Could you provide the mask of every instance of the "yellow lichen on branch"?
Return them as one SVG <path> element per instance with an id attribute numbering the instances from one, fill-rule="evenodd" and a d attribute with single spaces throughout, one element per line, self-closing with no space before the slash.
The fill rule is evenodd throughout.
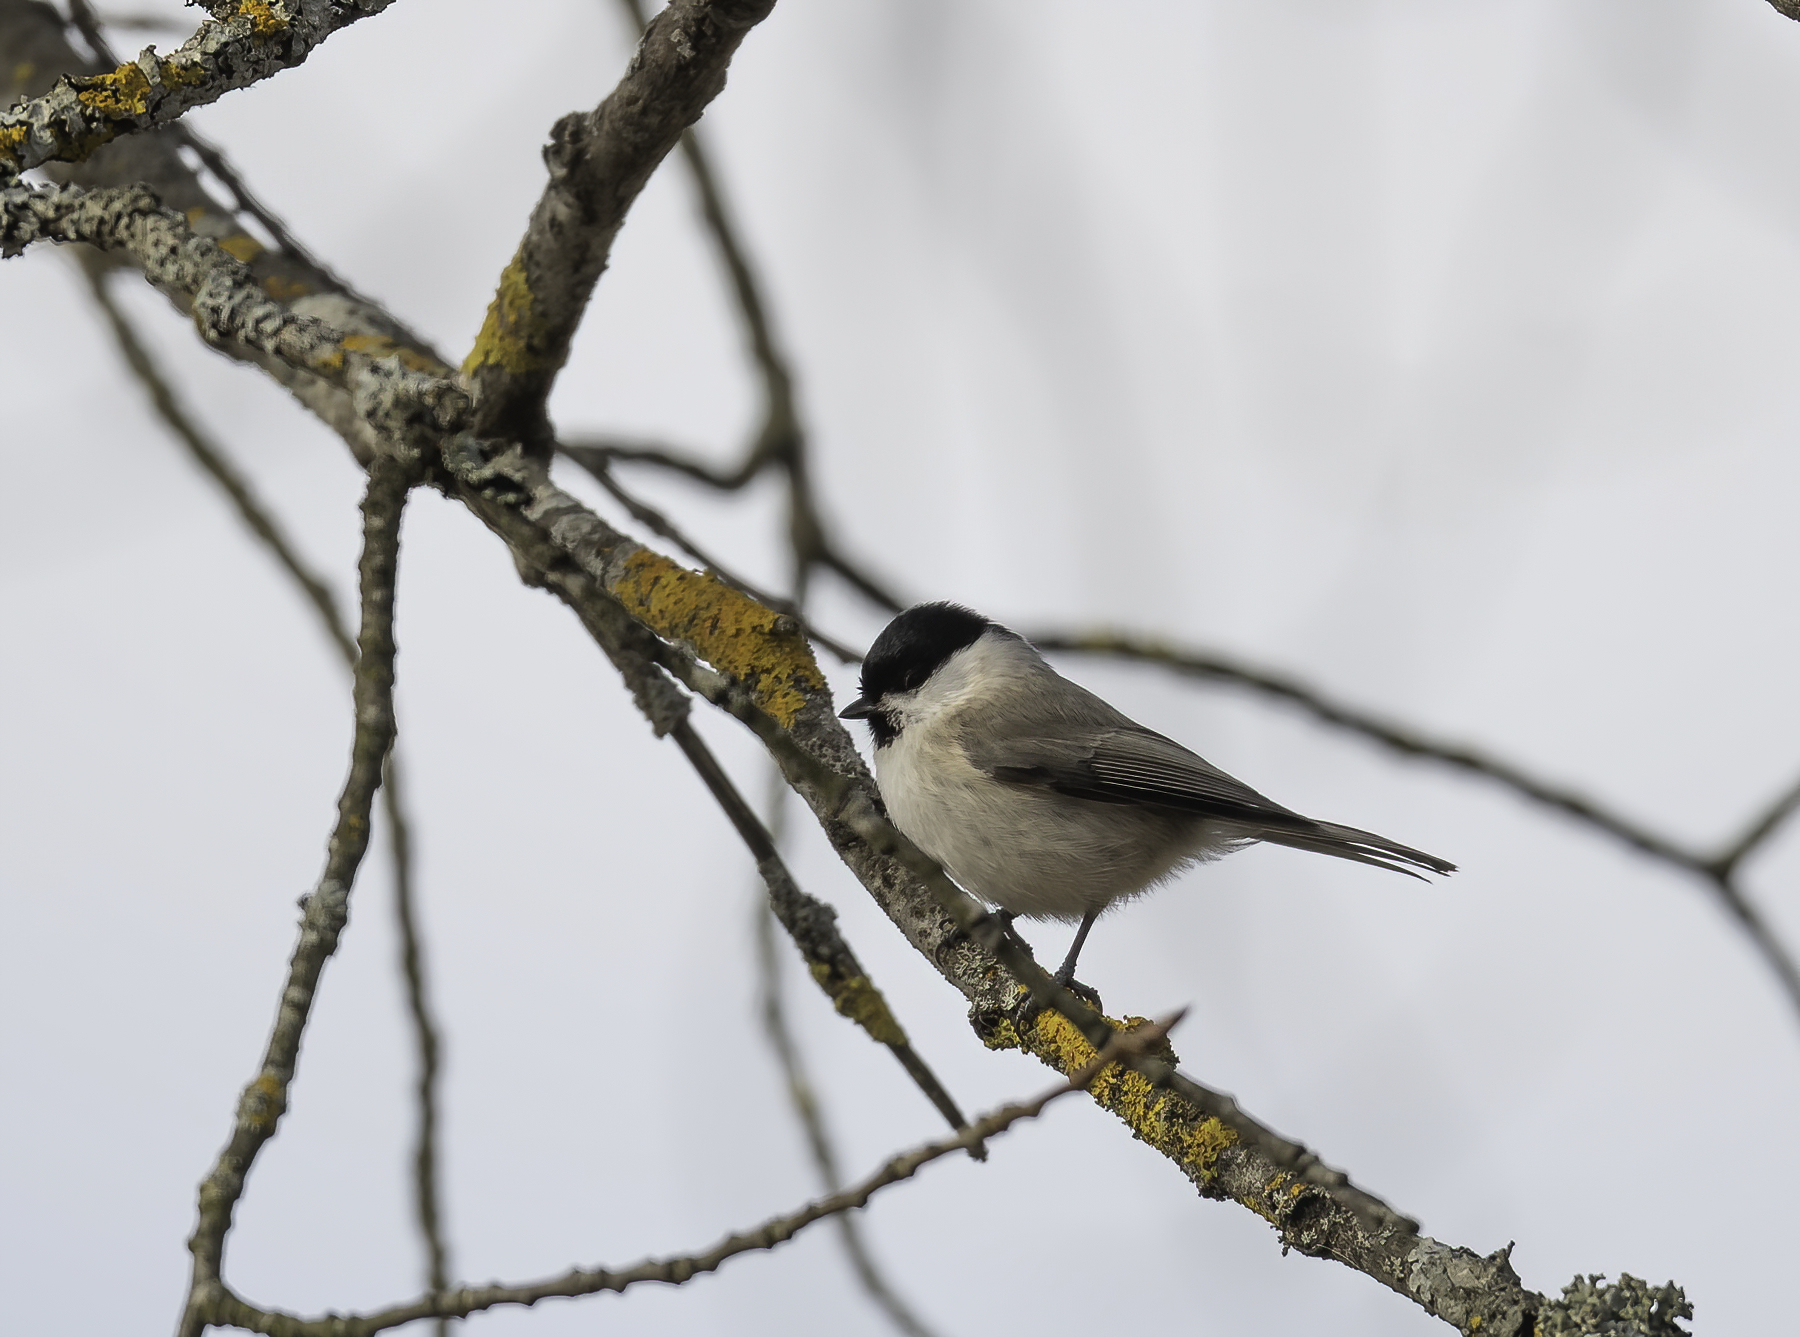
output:
<path id="1" fill-rule="evenodd" d="M 689 645 L 702 660 L 748 687 L 759 706 L 785 728 L 792 726 L 811 693 L 824 689 L 825 682 L 805 638 L 791 619 L 761 604 L 711 576 L 683 568 L 661 554 L 641 548 L 631 553 L 611 591 L 633 614 L 664 638 Z"/>
<path id="2" fill-rule="evenodd" d="M 503 271 L 495 294 L 473 347 L 462 367 L 464 376 L 471 376 L 483 366 L 496 366 L 513 375 L 524 375 L 541 368 L 546 362 L 545 349 L 549 336 L 542 319 L 536 314 L 534 297 L 524 268 L 522 254 L 516 253 Z"/>
<path id="3" fill-rule="evenodd" d="M 1238 1141 L 1238 1134 L 1215 1117 L 1202 1115 L 1176 1094 L 1157 1087 L 1142 1075 L 1115 1063 L 1104 1067 L 1088 1086 L 1095 1103 L 1119 1117 L 1137 1137 L 1182 1167 L 1196 1182 L 1209 1183 L 1216 1177 L 1218 1156 Z M 1069 1077 L 1092 1063 L 1097 1052 L 1078 1028 L 1059 1013 L 1048 1009 L 1038 1013 L 1023 1035 L 1011 1022 L 1002 1023 L 986 1040 L 991 1048 L 1024 1048 Z M 1146 1019 L 1133 1017 L 1122 1020 L 1105 1019 L 1116 1030 L 1130 1031 L 1147 1024 Z"/>
<path id="4" fill-rule="evenodd" d="M 268 38 L 279 34 L 289 26 L 289 21 L 285 14 L 279 12 L 266 0 L 242 0 L 237 11 L 238 16 L 249 20 L 252 32 L 259 37 Z"/>
<path id="5" fill-rule="evenodd" d="M 148 78 L 135 62 L 126 62 L 106 74 L 69 80 L 75 88 L 78 102 L 109 120 L 146 115 L 150 109 L 149 101 L 153 86 Z"/>
<path id="6" fill-rule="evenodd" d="M 908 1043 L 905 1034 L 879 990 L 866 975 L 859 975 L 833 983 L 831 967 L 823 963 L 815 963 L 809 968 L 815 980 L 827 990 L 838 1013 L 859 1025 L 877 1042 L 892 1046 Z"/>

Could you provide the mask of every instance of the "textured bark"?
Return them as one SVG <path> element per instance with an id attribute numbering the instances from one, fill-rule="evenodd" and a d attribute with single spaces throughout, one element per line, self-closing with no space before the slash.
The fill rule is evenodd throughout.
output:
<path id="1" fill-rule="evenodd" d="M 481 332 L 462 368 L 478 401 L 477 429 L 484 435 L 521 441 L 538 454 L 548 453 L 552 438 L 544 405 L 627 212 L 653 172 L 724 85 L 727 65 L 747 31 L 770 12 L 774 0 L 675 0 L 651 22 L 620 84 L 593 112 L 566 116 L 554 126 L 544 155 L 550 176 L 516 255 L 505 270 Z"/>
<path id="2" fill-rule="evenodd" d="M 339 29 L 386 8 L 393 0 L 241 0 L 207 6 L 216 15 L 170 56 L 158 57 L 152 48 L 106 72 L 62 77 L 46 94 L 0 116 L 0 167 L 19 172 L 54 161 L 75 162 L 122 134 L 170 123 L 189 110 L 303 62 L 315 47 Z"/>

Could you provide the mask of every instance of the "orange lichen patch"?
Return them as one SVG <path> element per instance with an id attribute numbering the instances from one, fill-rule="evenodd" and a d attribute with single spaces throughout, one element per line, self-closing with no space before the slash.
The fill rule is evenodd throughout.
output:
<path id="1" fill-rule="evenodd" d="M 759 706 L 785 727 L 791 726 L 811 694 L 825 687 L 808 643 L 791 620 L 710 576 L 686 569 L 650 549 L 637 549 L 625 560 L 623 573 L 610 591 L 634 614 L 664 638 L 686 643 L 711 666 L 750 688 Z"/>
<path id="2" fill-rule="evenodd" d="M 240 261 L 247 264 L 252 261 L 266 249 L 259 241 L 245 234 L 240 233 L 217 240 L 216 245 Z"/>
<path id="3" fill-rule="evenodd" d="M 375 358 L 398 356 L 403 366 L 410 370 L 437 375 L 450 375 L 450 369 L 430 356 L 395 341 L 385 336 L 353 334 L 341 340 L 341 347 L 348 352 L 360 353 Z"/>
<path id="4" fill-rule="evenodd" d="M 278 301 L 289 303 L 313 291 L 304 283 L 287 279 L 277 275 L 271 275 L 262 280 L 262 286 L 267 295 Z"/>

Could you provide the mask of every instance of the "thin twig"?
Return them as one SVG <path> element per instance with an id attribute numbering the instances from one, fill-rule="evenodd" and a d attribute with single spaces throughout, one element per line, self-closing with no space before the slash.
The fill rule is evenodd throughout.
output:
<path id="1" fill-rule="evenodd" d="M 401 792 L 401 770 L 397 750 L 391 747 L 387 758 L 383 797 L 392 855 L 396 917 L 400 941 L 400 966 L 418 1061 L 415 1090 L 417 1117 L 413 1162 L 414 1212 L 425 1252 L 427 1284 L 431 1293 L 441 1292 L 449 1286 L 448 1250 L 442 1223 L 437 1146 L 441 1046 L 437 1026 L 429 1008 L 422 948 L 412 881 L 411 836 Z M 434 1327 L 440 1337 L 447 1332 L 447 1320 L 439 1319 Z"/>
<path id="2" fill-rule="evenodd" d="M 273 1337 L 364 1337 L 427 1317 L 463 1317 L 502 1305 L 533 1305 L 542 1299 L 621 1291 L 646 1281 L 677 1285 L 716 1270 L 728 1259 L 743 1253 L 774 1248 L 815 1222 L 863 1207 L 880 1191 L 915 1176 L 925 1165 L 1008 1131 L 1015 1124 L 1038 1117 L 1048 1105 L 1091 1084 L 1109 1066 L 1160 1044 L 1176 1018 L 1117 1034 L 1090 1064 L 1035 1099 L 999 1107 L 957 1134 L 894 1157 L 853 1187 L 814 1201 L 793 1212 L 770 1219 L 749 1230 L 733 1233 L 705 1251 L 662 1259 L 649 1259 L 622 1270 L 577 1268 L 540 1283 L 466 1287 L 366 1314 L 329 1315 L 309 1320 L 282 1312 L 256 1308 L 234 1295 L 224 1293 L 216 1309 L 219 1321 Z"/>
<path id="3" fill-rule="evenodd" d="M 1515 766 L 1466 746 L 1442 741 L 1331 698 L 1296 679 L 1207 652 L 1182 649 L 1118 633 L 1029 633 L 1027 639 L 1044 652 L 1089 655 L 1155 664 L 1185 676 L 1234 684 L 1295 704 L 1322 722 L 1353 732 L 1404 755 L 1427 758 L 1490 779 L 1543 806 L 1552 808 L 1609 834 L 1634 849 L 1692 871 L 1700 869 L 1704 861 L 1643 826 L 1609 810 L 1582 795 L 1539 780 Z"/>
<path id="4" fill-rule="evenodd" d="M 768 904 L 798 948 L 814 976 L 835 1007 L 890 1050 L 952 1128 L 962 1128 L 966 1122 L 952 1097 L 913 1049 L 898 1021 L 835 925 L 836 911 L 798 888 L 773 839 L 689 721 L 683 719 L 670 733 L 753 855 L 768 891 Z"/>
<path id="5" fill-rule="evenodd" d="M 69 23 L 83 39 L 96 60 L 103 66 L 117 66 L 119 62 L 105 39 L 102 21 L 87 0 L 69 0 Z"/>
<path id="6" fill-rule="evenodd" d="M 168 124 L 192 109 L 304 62 L 316 47 L 345 26 L 384 10 L 392 0 L 359 0 L 355 4 L 291 6 L 279 18 L 280 41 L 269 41 L 269 8 L 253 6 L 206 21 L 171 54 L 154 58 L 154 79 L 141 69 L 131 97 L 108 96 L 110 74 L 65 76 L 47 93 L 0 112 L 0 168 L 17 173 L 57 161 L 77 162 L 116 137 Z M 99 31 L 91 12 L 74 21 Z"/>
<path id="7" fill-rule="evenodd" d="M 774 929 L 777 918 L 766 898 L 757 905 L 755 929 L 761 1015 L 765 1035 L 780 1065 L 791 1104 L 801 1127 L 823 1190 L 828 1194 L 840 1193 L 844 1179 L 816 1092 L 788 1020 Z M 931 1337 L 931 1332 L 882 1275 L 864 1241 L 859 1219 L 851 1213 L 836 1216 L 841 1245 L 860 1286 L 896 1329 L 910 1337 Z M 787 788 L 773 772 L 772 825 L 778 824 Z M 971 1154 L 986 1159 L 985 1143 L 971 1148 Z M 953 1124 L 966 1126 L 959 1114 Z"/>
<path id="8" fill-rule="evenodd" d="M 321 627 L 354 675 L 358 654 L 329 585 L 308 566 L 271 512 L 265 508 L 243 476 L 187 411 L 110 290 L 104 263 L 97 254 L 83 248 L 78 255 L 94 296 L 131 371 L 149 394 L 154 410 L 206 474 L 224 491 L 245 526 L 276 558 L 317 615 Z M 425 991 L 422 949 L 414 907 L 410 826 L 401 792 L 397 746 L 390 749 L 381 800 L 390 835 L 389 845 L 401 949 L 400 962 L 419 1061 L 415 1147 L 415 1210 L 426 1255 L 428 1285 L 439 1290 L 447 1283 L 447 1260 L 438 1201 L 436 1139 L 440 1043 Z"/>
<path id="9" fill-rule="evenodd" d="M 329 279 L 333 286 L 349 290 L 344 280 L 326 267 L 297 240 L 280 217 L 267 208 L 251 191 L 241 175 L 220 150 L 191 129 L 185 122 L 177 122 L 173 128 L 179 142 L 190 149 L 211 174 L 229 191 L 238 210 L 254 219 L 285 254 Z"/>
<path id="10" fill-rule="evenodd" d="M 1740 864 L 1778 829 L 1800 806 L 1800 780 L 1796 780 L 1790 788 L 1776 798 L 1760 816 L 1749 825 L 1743 833 L 1712 861 L 1712 867 L 1725 876 L 1731 876 Z"/>
<path id="11" fill-rule="evenodd" d="M 395 731 L 393 708 L 394 659 L 393 610 L 401 511 L 413 478 L 409 467 L 384 454 L 373 462 L 363 505 L 364 543 L 359 568 L 362 612 L 353 696 L 355 725 L 349 773 L 341 794 L 324 870 L 315 889 L 304 900 L 300 935 L 279 1000 L 276 1020 L 257 1075 L 242 1092 L 231 1137 L 199 1191 L 199 1221 L 188 1245 L 194 1259 L 190 1287 L 179 1330 L 180 1337 L 199 1337 L 206 1326 L 219 1321 L 217 1306 L 225 1296 L 222 1278 L 223 1253 L 235 1209 L 256 1156 L 277 1130 L 296 1070 L 300 1046 L 323 967 L 334 951 L 347 920 L 350 892 L 369 842 L 371 809 Z"/>
<path id="12" fill-rule="evenodd" d="M 357 653 L 328 584 L 311 571 L 274 516 L 258 500 L 248 482 L 187 411 L 111 293 L 100 255 L 84 248 L 78 254 L 94 300 L 106 318 L 119 349 L 132 372 L 149 395 L 154 410 L 205 473 L 225 492 L 243 523 L 278 562 L 317 613 L 321 625 L 348 666 L 354 668 Z"/>

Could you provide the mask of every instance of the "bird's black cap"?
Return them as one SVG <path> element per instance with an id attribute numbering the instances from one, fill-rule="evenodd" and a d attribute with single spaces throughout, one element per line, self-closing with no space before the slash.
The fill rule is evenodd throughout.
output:
<path id="1" fill-rule="evenodd" d="M 975 611 L 947 601 L 917 605 L 899 614 L 878 636 L 864 661 L 861 676 L 861 697 L 840 712 L 842 718 L 869 719 L 880 741 L 878 706 L 884 696 L 917 688 L 955 652 L 972 644 L 996 625 Z"/>

